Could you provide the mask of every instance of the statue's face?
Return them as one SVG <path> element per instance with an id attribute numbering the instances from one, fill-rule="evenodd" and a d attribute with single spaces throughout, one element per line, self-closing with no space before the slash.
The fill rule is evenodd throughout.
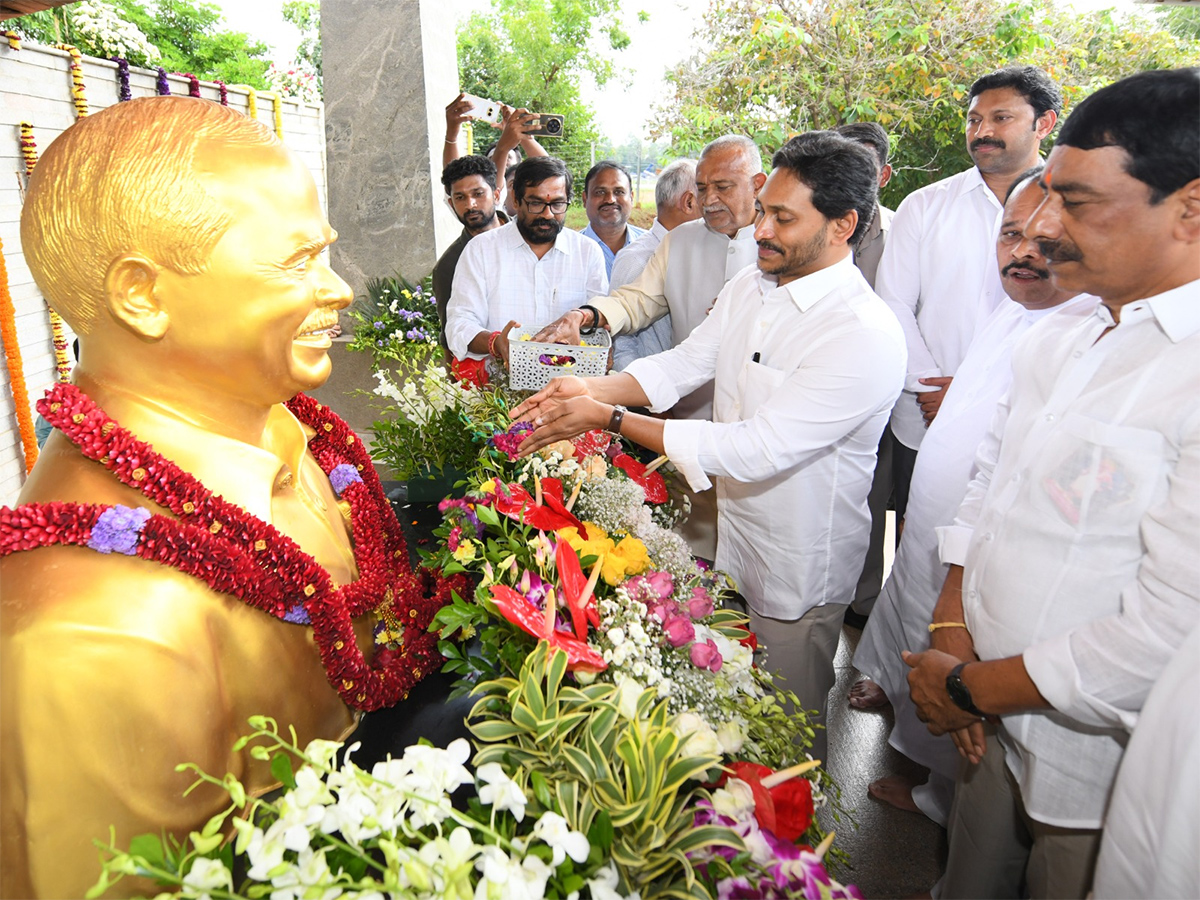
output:
<path id="1" fill-rule="evenodd" d="M 280 402 L 325 383 L 330 371 L 330 329 L 338 322 L 338 312 L 353 300 L 350 288 L 318 255 L 337 237 L 323 215 L 312 177 L 295 155 L 280 148 L 233 149 L 220 145 L 200 151 L 195 164 L 207 191 L 232 215 L 232 223 L 215 247 L 206 271 L 197 275 L 180 275 L 160 270 L 156 293 L 170 318 L 167 334 L 172 368 L 204 390 L 227 394 L 232 401 L 258 406 Z"/>

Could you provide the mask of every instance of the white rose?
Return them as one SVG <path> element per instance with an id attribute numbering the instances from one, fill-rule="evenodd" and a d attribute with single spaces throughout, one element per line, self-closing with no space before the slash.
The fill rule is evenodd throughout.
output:
<path id="1" fill-rule="evenodd" d="M 734 719 L 721 723 L 716 730 L 716 737 L 723 753 L 728 756 L 733 756 L 741 750 L 746 738 L 746 733 L 743 723 Z"/>

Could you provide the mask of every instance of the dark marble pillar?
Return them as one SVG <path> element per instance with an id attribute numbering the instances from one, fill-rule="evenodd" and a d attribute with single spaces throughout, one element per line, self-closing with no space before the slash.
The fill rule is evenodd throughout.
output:
<path id="1" fill-rule="evenodd" d="M 340 238 L 331 251 L 332 266 L 360 295 L 368 278 L 399 273 L 414 281 L 429 274 L 441 250 L 455 239 L 460 227 L 444 203 L 440 179 L 445 106 L 457 93 L 458 78 L 453 16 L 443 4 L 413 0 L 321 0 L 329 218 Z"/>

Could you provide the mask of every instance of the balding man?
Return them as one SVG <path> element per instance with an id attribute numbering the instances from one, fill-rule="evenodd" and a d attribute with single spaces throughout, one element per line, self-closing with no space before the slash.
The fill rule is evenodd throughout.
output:
<path id="1" fill-rule="evenodd" d="M 759 150 L 749 138 L 728 134 L 709 143 L 701 153 L 696 172 L 697 193 L 703 220 L 684 223 L 666 236 L 638 279 L 606 297 L 593 298 L 588 304 L 569 311 L 538 334 L 535 339 L 578 344 L 579 335 L 603 326 L 616 335 L 636 332 L 670 314 L 672 326 L 672 346 L 677 346 L 704 320 L 722 288 L 738 271 L 757 262 L 757 245 L 754 239 L 755 197 L 765 181 Z M 710 559 L 715 556 L 716 524 L 716 502 L 711 489 L 692 496 L 692 512 L 683 532 L 697 555 Z M 705 420 L 712 417 L 713 386 L 711 381 L 681 398 L 670 411 L 673 417 Z"/>

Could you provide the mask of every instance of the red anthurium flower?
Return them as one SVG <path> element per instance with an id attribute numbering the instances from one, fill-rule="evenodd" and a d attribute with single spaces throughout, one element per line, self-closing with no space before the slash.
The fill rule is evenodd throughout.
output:
<path id="1" fill-rule="evenodd" d="M 537 504 L 533 496 L 521 485 L 514 483 L 507 486 L 507 495 L 497 489 L 495 496 L 495 507 L 497 511 L 515 520 L 535 527 L 544 532 L 552 532 L 562 528 L 575 526 L 586 540 L 586 527 L 566 509 L 562 501 L 562 483 L 556 479 L 542 479 L 543 504 Z"/>
<path id="2" fill-rule="evenodd" d="M 756 633 L 746 628 L 746 636 L 738 640 L 738 643 L 749 648 L 753 651 L 757 651 L 758 648 L 757 637 Z"/>
<path id="3" fill-rule="evenodd" d="M 566 540 L 558 540 L 555 552 L 556 567 L 558 572 L 560 585 L 571 613 L 572 623 L 577 637 L 581 640 L 587 640 L 587 624 L 589 620 L 594 626 L 599 627 L 599 619 L 592 591 L 595 585 L 595 580 L 590 582 L 584 575 L 577 554 Z"/>
<path id="4" fill-rule="evenodd" d="M 792 777 L 780 782 L 770 776 L 777 774 L 765 766 L 740 760 L 729 765 L 731 776 L 746 782 L 750 786 L 755 802 L 755 816 L 760 826 L 784 840 L 795 841 L 808 829 L 813 817 L 813 803 L 810 783 L 806 778 Z M 726 782 L 724 777 L 719 784 Z"/>
<path id="5" fill-rule="evenodd" d="M 621 454 L 613 459 L 613 463 L 644 489 L 647 501 L 653 503 L 664 503 L 669 499 L 663 477 L 657 470 L 646 476 L 645 471 L 647 466 L 627 454 Z"/>
<path id="6" fill-rule="evenodd" d="M 552 623 L 521 594 L 509 586 L 496 584 L 489 588 L 492 598 L 501 614 L 509 621 L 536 638 L 547 641 L 552 648 L 561 649 L 567 654 L 569 671 L 600 672 L 608 667 L 601 655 L 585 641 L 554 629 Z"/>
<path id="7" fill-rule="evenodd" d="M 600 430 L 593 430 L 576 437 L 572 442 L 575 448 L 574 455 L 577 461 L 582 462 L 585 457 L 592 455 L 601 455 L 607 450 L 612 441 L 612 436 L 608 432 Z"/>

